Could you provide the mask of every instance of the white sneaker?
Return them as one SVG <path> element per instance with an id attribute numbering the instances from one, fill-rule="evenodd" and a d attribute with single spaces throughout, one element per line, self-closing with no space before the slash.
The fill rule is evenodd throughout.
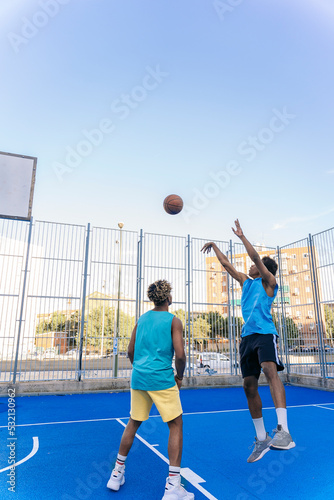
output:
<path id="1" fill-rule="evenodd" d="M 108 488 L 114 491 L 118 491 L 120 488 L 125 482 L 125 466 L 121 466 L 121 467 L 116 465 L 113 471 L 107 484 Z"/>
<path id="2" fill-rule="evenodd" d="M 162 500 L 180 500 L 178 499 L 187 500 L 194 500 L 195 497 L 193 493 L 188 492 L 182 487 L 181 482 L 181 476 L 177 476 L 172 478 L 167 476 L 165 491 L 165 493 Z"/>

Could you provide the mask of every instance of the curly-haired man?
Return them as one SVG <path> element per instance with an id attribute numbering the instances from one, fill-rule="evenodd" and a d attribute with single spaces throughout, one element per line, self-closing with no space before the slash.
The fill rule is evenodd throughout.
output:
<path id="1" fill-rule="evenodd" d="M 168 453 L 169 457 L 169 475 L 166 482 L 165 492 L 163 499 L 175 499 L 194 500 L 194 494 L 187 492 L 180 484 L 180 471 L 183 439 L 182 420 L 182 410 L 179 393 L 182 383 L 183 375 L 186 363 L 183 340 L 183 331 L 182 322 L 167 310 L 172 303 L 171 284 L 164 280 L 158 280 L 150 285 L 147 292 L 149 300 L 153 302 L 155 307 L 141 316 L 134 328 L 128 348 L 128 355 L 133 367 L 131 382 L 131 405 L 130 418 L 123 434 L 115 466 L 107 485 L 111 490 L 118 491 L 125 481 L 125 461 L 133 443 L 136 432 L 143 421 L 147 420 L 153 403 L 155 404 L 163 420 L 169 427 Z M 173 371 L 172 362 L 174 351 L 176 376 Z"/>

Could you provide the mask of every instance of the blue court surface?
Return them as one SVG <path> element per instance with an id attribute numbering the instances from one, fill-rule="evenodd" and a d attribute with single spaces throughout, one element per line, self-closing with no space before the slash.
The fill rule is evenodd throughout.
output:
<path id="1" fill-rule="evenodd" d="M 168 474 L 167 450 L 168 428 L 154 409 L 150 418 L 140 428 L 127 461 L 125 485 L 117 492 L 108 491 L 106 484 L 115 461 L 120 439 L 129 414 L 130 393 L 105 393 L 80 395 L 16 397 L 16 439 L 13 451 L 17 465 L 15 469 L 15 493 L 8 491 L 8 459 L 11 449 L 7 426 L 7 398 L 0 398 L 0 430 L 1 442 L 0 465 L 0 498 L 25 500 L 36 499 L 64 500 L 161 499 L 164 492 L 165 479 Z M 286 386 L 289 428 L 297 446 L 289 451 L 270 451 L 258 462 L 250 464 L 246 462 L 254 436 L 254 430 L 242 388 L 182 390 L 181 395 L 184 413 L 184 447 L 182 463 L 182 482 L 188 490 L 194 493 L 197 500 L 231 499 L 240 500 L 267 499 L 334 499 L 334 393 L 303 388 Z M 276 415 L 268 387 L 260 387 L 265 424 L 269 432 L 276 427 Z"/>

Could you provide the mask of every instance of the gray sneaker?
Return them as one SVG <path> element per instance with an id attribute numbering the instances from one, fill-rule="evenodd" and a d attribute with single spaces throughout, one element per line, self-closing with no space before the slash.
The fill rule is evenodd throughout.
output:
<path id="1" fill-rule="evenodd" d="M 251 463 L 260 460 L 270 449 L 270 444 L 272 440 L 268 433 L 266 433 L 266 439 L 263 441 L 261 441 L 256 437 L 255 436 L 254 449 L 252 453 L 248 458 L 246 462 Z"/>
<path id="2" fill-rule="evenodd" d="M 270 443 L 270 447 L 277 449 L 281 449 L 285 450 L 290 449 L 296 446 L 292 439 L 291 434 L 285 431 L 284 431 L 281 425 L 277 425 L 277 428 L 272 431 L 276 434 L 273 438 Z"/>

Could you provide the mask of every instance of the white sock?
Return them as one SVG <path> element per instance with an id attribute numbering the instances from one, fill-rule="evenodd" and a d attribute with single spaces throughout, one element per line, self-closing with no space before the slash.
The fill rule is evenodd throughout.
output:
<path id="1" fill-rule="evenodd" d="M 262 418 L 253 419 L 253 423 L 255 428 L 256 434 L 257 439 L 260 441 L 264 441 L 266 438 L 266 430 L 265 430 L 263 418 L 261 417 Z"/>
<path id="2" fill-rule="evenodd" d="M 289 433 L 287 421 L 287 412 L 286 408 L 276 408 L 276 410 L 278 425 L 281 425 L 284 431 L 288 432 Z"/>
<path id="3" fill-rule="evenodd" d="M 124 467 L 125 465 L 125 463 L 127 456 L 123 456 L 118 453 L 117 456 L 116 464 L 120 467 Z"/>
<path id="4" fill-rule="evenodd" d="M 169 466 L 169 478 L 176 478 L 180 477 L 180 472 L 181 468 L 179 467 L 173 466 Z"/>

